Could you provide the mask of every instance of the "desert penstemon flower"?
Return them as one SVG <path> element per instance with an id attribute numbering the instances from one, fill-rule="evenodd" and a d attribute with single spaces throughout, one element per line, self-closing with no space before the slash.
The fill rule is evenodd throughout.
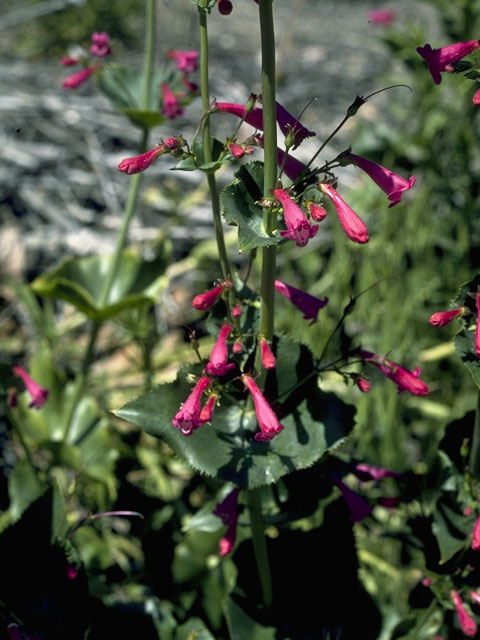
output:
<path id="1" fill-rule="evenodd" d="M 422 47 L 417 47 L 416 52 L 426 60 L 433 79 L 436 84 L 440 84 L 442 79 L 441 73 L 446 71 L 450 72 L 454 70 L 453 65 L 480 47 L 480 40 L 473 40 L 471 41 L 456 43 L 436 49 L 432 49 L 431 45 L 427 43 Z"/>
<path id="2" fill-rule="evenodd" d="M 284 427 L 279 422 L 271 407 L 261 392 L 256 383 L 251 376 L 244 374 L 240 377 L 252 395 L 253 399 L 260 432 L 255 435 L 255 440 L 263 442 L 267 442 L 277 435 Z"/>
<path id="3" fill-rule="evenodd" d="M 206 376 L 202 376 L 197 382 L 195 386 L 177 413 L 172 420 L 173 426 L 181 431 L 183 435 L 187 436 L 191 434 L 194 430 L 198 428 L 206 421 L 201 418 L 201 397 L 210 384 L 210 379 Z"/>
<path id="4" fill-rule="evenodd" d="M 275 189 L 272 194 L 281 204 L 283 209 L 285 222 L 287 229 L 286 231 L 280 231 L 280 235 L 288 239 L 294 240 L 299 247 L 303 247 L 307 244 L 309 239 L 315 236 L 318 230 L 318 225 L 311 225 L 302 209 L 292 200 L 286 190 L 282 189 Z"/>

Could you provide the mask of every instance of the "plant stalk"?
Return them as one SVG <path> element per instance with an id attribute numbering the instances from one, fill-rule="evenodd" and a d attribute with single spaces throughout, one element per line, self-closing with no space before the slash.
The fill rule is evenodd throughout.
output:
<path id="1" fill-rule="evenodd" d="M 271 574 L 264 531 L 264 527 L 259 489 L 252 489 L 247 491 L 248 508 L 249 512 L 252 537 L 255 555 L 261 586 L 262 593 L 264 604 L 267 608 L 272 606 L 273 596 Z"/>
<path id="2" fill-rule="evenodd" d="M 472 443 L 470 453 L 470 464 L 472 477 L 476 480 L 480 480 L 480 389 L 477 395 L 477 403 L 475 412 L 473 432 Z"/>

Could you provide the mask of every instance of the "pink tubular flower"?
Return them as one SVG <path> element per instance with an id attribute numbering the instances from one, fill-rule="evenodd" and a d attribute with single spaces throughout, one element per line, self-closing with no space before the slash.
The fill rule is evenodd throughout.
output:
<path id="1" fill-rule="evenodd" d="M 327 213 L 326 209 L 322 206 L 314 202 L 310 202 L 308 205 L 309 213 L 313 220 L 318 221 L 322 221 L 326 217 Z"/>
<path id="2" fill-rule="evenodd" d="M 201 397 L 206 388 L 210 385 L 210 379 L 206 376 L 202 376 L 198 381 L 190 394 L 186 400 L 172 420 L 172 425 L 176 428 L 180 429 L 183 435 L 188 436 L 196 429 L 200 427 L 205 422 L 200 418 L 201 408 Z"/>
<path id="3" fill-rule="evenodd" d="M 373 508 L 364 498 L 350 488 L 344 483 L 343 483 L 338 475 L 333 473 L 329 474 L 332 481 L 340 490 L 347 506 L 351 513 L 350 518 L 352 521 L 357 522 L 368 516 L 372 512 Z"/>
<path id="4" fill-rule="evenodd" d="M 162 113 L 171 119 L 173 119 L 178 115 L 183 115 L 184 111 L 181 107 L 177 99 L 166 83 L 161 84 L 161 89 L 163 96 L 163 102 Z"/>
<path id="5" fill-rule="evenodd" d="M 276 360 L 274 355 L 270 348 L 266 339 L 262 338 L 260 341 L 261 354 L 261 358 L 262 366 L 266 369 L 270 369 L 274 368 L 276 364 Z"/>
<path id="6" fill-rule="evenodd" d="M 450 594 L 455 606 L 460 624 L 463 634 L 470 637 L 474 637 L 477 632 L 477 625 L 473 618 L 469 615 L 465 608 L 463 603 L 458 593 L 453 589 Z"/>
<path id="7" fill-rule="evenodd" d="M 479 516 L 476 521 L 473 528 L 472 537 L 472 541 L 471 548 L 476 551 L 480 551 L 480 516 Z"/>
<path id="8" fill-rule="evenodd" d="M 356 382 L 357 386 L 361 392 L 366 393 L 370 391 L 371 387 L 370 382 L 364 378 L 360 376 L 356 378 Z"/>
<path id="9" fill-rule="evenodd" d="M 478 89 L 474 94 L 472 98 L 472 101 L 475 106 L 480 106 L 480 89 Z"/>
<path id="10" fill-rule="evenodd" d="M 94 32 L 91 37 L 92 41 L 92 44 L 90 48 L 90 53 L 95 56 L 100 58 L 110 54 L 111 53 L 110 42 L 110 38 L 108 33 L 104 32 Z"/>
<path id="11" fill-rule="evenodd" d="M 287 192 L 283 189 L 275 189 L 273 192 L 274 197 L 280 202 L 283 208 L 285 222 L 287 227 L 287 231 L 280 231 L 280 235 L 284 237 L 295 241 L 298 247 L 302 247 L 306 245 L 309 239 L 315 236 L 318 230 L 318 225 L 311 225 L 302 209 L 292 200 Z"/>
<path id="12" fill-rule="evenodd" d="M 309 130 L 305 127 L 280 104 L 277 101 L 276 106 L 276 118 L 282 132 L 286 137 L 292 131 L 294 131 L 294 142 L 292 148 L 298 147 L 305 138 L 315 136 L 315 132 Z"/>
<path id="13" fill-rule="evenodd" d="M 361 464 L 356 465 L 352 472 L 358 478 L 363 482 L 375 481 L 376 482 L 386 477 L 398 478 L 403 474 L 401 474 L 382 467 L 375 466 L 364 463 L 359 463 Z"/>
<path id="14" fill-rule="evenodd" d="M 413 187 L 416 181 L 416 176 L 412 176 L 409 181 L 382 166 L 372 161 L 352 153 L 350 153 L 344 157 L 351 159 L 353 163 L 361 169 L 387 194 L 388 198 L 391 202 L 389 209 L 400 202 L 403 192 Z"/>
<path id="15" fill-rule="evenodd" d="M 395 17 L 395 12 L 390 9 L 379 9 L 375 10 L 371 10 L 368 14 L 368 21 L 374 24 L 388 26 L 394 21 Z"/>
<path id="16" fill-rule="evenodd" d="M 234 327 L 231 325 L 226 324 L 222 326 L 216 342 L 211 352 L 209 361 L 205 368 L 205 372 L 211 375 L 218 376 L 222 376 L 232 369 L 236 367 L 235 363 L 227 364 L 228 357 L 228 353 L 226 341 L 229 334 Z"/>
<path id="17" fill-rule="evenodd" d="M 49 391 L 41 387 L 36 381 L 31 378 L 23 368 L 19 366 L 15 366 L 13 369 L 14 374 L 22 379 L 28 393 L 32 399 L 29 405 L 29 408 L 33 408 L 40 409 L 45 403 L 48 397 Z"/>
<path id="18" fill-rule="evenodd" d="M 224 525 L 227 526 L 227 530 L 225 534 L 221 539 L 219 543 L 219 552 L 220 556 L 224 556 L 231 552 L 235 544 L 237 523 L 239 515 L 238 508 L 238 499 L 239 489 L 235 488 L 224 500 L 215 507 L 213 513 L 219 517 Z"/>
<path id="19" fill-rule="evenodd" d="M 416 51 L 426 60 L 433 79 L 436 84 L 441 84 L 441 72 L 453 70 L 453 65 L 480 47 L 480 40 L 473 40 L 471 41 L 457 43 L 433 50 L 430 44 L 425 44 L 424 47 L 417 47 Z"/>
<path id="20" fill-rule="evenodd" d="M 480 293 L 476 294 L 477 317 L 477 323 L 475 333 L 475 342 L 474 340 L 477 357 L 480 357 Z"/>
<path id="21" fill-rule="evenodd" d="M 72 66 L 80 63 L 80 59 L 67 56 L 68 57 L 62 57 L 60 61 L 60 63 L 64 66 Z"/>
<path id="22" fill-rule="evenodd" d="M 127 174 L 130 175 L 142 172 L 153 164 L 158 157 L 166 152 L 164 145 L 160 145 L 140 155 L 123 159 L 118 166 L 118 170 Z"/>
<path id="23" fill-rule="evenodd" d="M 201 410 L 200 415 L 200 420 L 203 422 L 210 422 L 213 416 L 215 406 L 218 399 L 218 393 L 213 393 L 208 399 L 204 406 Z"/>
<path id="24" fill-rule="evenodd" d="M 100 65 L 93 65 L 83 69 L 72 75 L 66 78 L 62 83 L 63 88 L 68 89 L 76 89 L 87 81 L 90 77 L 94 71 L 100 67 Z"/>
<path id="25" fill-rule="evenodd" d="M 447 311 L 443 311 L 437 312 L 432 315 L 429 320 L 430 324 L 437 327 L 442 327 L 447 325 L 455 318 L 463 315 L 466 311 L 466 307 L 460 307 L 453 310 Z"/>
<path id="26" fill-rule="evenodd" d="M 267 442 L 277 435 L 284 427 L 279 422 L 274 412 L 251 376 L 244 374 L 241 377 L 245 385 L 249 390 L 253 397 L 256 414 L 260 432 L 255 435 L 255 440 L 263 442 Z"/>
<path id="27" fill-rule="evenodd" d="M 231 283 L 224 283 L 204 293 L 196 295 L 192 302 L 192 306 L 199 310 L 203 311 L 209 309 L 217 300 L 226 286 L 231 286 Z"/>
<path id="28" fill-rule="evenodd" d="M 470 598 L 475 604 L 480 605 L 480 593 L 479 593 L 476 591 L 471 591 L 470 594 Z"/>
<path id="29" fill-rule="evenodd" d="M 303 291 L 278 280 L 275 280 L 275 289 L 292 303 L 296 307 L 304 313 L 303 318 L 307 320 L 312 320 L 311 325 L 317 321 L 319 310 L 323 308 L 328 302 L 328 298 L 321 299 L 311 295 Z"/>
<path id="30" fill-rule="evenodd" d="M 429 395 L 428 385 L 419 378 L 421 371 L 417 366 L 413 372 L 384 357 L 365 350 L 360 350 L 360 355 L 365 361 L 374 365 L 387 377 L 394 381 L 397 384 L 399 393 L 407 391 L 414 395 Z"/>
<path id="31" fill-rule="evenodd" d="M 168 52 L 167 57 L 171 59 L 175 59 L 177 64 L 177 69 L 186 73 L 191 73 L 195 71 L 198 67 L 198 60 L 199 54 L 196 50 L 191 51 L 187 50 L 186 51 L 178 50 L 173 50 Z"/>
<path id="32" fill-rule="evenodd" d="M 320 190 L 332 200 L 338 215 L 340 223 L 346 234 L 352 241 L 362 244 L 367 243 L 369 239 L 368 229 L 362 220 L 340 196 L 331 185 L 323 183 L 319 185 Z"/>

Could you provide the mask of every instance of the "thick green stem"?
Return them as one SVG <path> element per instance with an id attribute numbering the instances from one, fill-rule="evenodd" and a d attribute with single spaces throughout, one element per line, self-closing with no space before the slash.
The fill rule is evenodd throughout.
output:
<path id="1" fill-rule="evenodd" d="M 262 91 L 264 142 L 264 197 L 268 198 L 276 185 L 277 175 L 277 147 L 276 124 L 275 73 L 275 38 L 273 17 L 272 0 L 260 0 L 259 8 L 262 60 Z M 261 310 L 260 333 L 270 341 L 273 337 L 274 329 L 274 284 L 276 269 L 276 246 L 264 247 L 262 253 Z M 264 211 L 264 223 L 267 233 L 272 234 L 276 228 L 276 216 L 267 207 Z"/>
<path id="2" fill-rule="evenodd" d="M 221 219 L 221 210 L 217 185 L 214 174 L 207 174 L 207 180 L 210 194 L 215 234 L 223 278 L 226 280 L 231 280 L 231 269 L 225 244 L 224 236 Z M 207 114 L 210 106 L 209 83 L 209 70 L 208 66 L 209 60 L 208 32 L 207 27 L 207 12 L 199 6 L 200 40 L 200 67 L 201 87 L 202 109 L 204 114 Z M 210 126 L 210 119 L 209 115 L 205 115 L 203 122 L 203 139 L 204 159 L 205 163 L 212 162 Z"/>
<path id="3" fill-rule="evenodd" d="M 265 538 L 259 489 L 247 490 L 248 507 L 253 544 L 261 585 L 263 600 L 266 607 L 271 607 L 273 600 L 272 585 L 270 568 Z"/>
<path id="4" fill-rule="evenodd" d="M 477 402 L 474 421 L 473 435 L 470 456 L 471 476 L 476 480 L 480 480 L 480 390 L 477 396 Z"/>

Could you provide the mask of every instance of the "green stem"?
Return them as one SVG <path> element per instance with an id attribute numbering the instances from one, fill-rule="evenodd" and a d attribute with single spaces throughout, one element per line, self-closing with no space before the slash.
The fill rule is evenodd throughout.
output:
<path id="1" fill-rule="evenodd" d="M 475 413 L 473 433 L 472 444 L 470 454 L 470 464 L 472 477 L 476 480 L 480 480 L 480 390 L 477 396 L 477 403 Z"/>
<path id="2" fill-rule="evenodd" d="M 208 64 L 209 52 L 207 22 L 207 12 L 199 6 L 200 40 L 200 69 L 201 87 L 202 109 L 204 114 L 203 123 L 203 141 L 204 159 L 205 163 L 212 162 L 210 124 L 210 117 L 207 113 L 210 106 L 209 83 L 209 71 Z M 207 174 L 207 181 L 210 194 L 215 234 L 223 278 L 226 280 L 231 280 L 231 269 L 225 244 L 221 218 L 221 210 L 218 190 L 214 174 Z"/>
<path id="3" fill-rule="evenodd" d="M 250 523 L 255 554 L 261 585 L 263 600 L 266 607 L 271 607 L 273 600 L 272 585 L 270 568 L 265 538 L 259 489 L 252 489 L 247 491 L 248 508 L 250 517 Z"/>
<path id="4" fill-rule="evenodd" d="M 307 165 L 307 167 L 310 167 L 314 161 L 325 147 L 344 125 L 351 116 L 347 114 L 340 123 L 334 130 L 326 139 L 319 148 L 314 155 L 310 160 Z"/>
<path id="5" fill-rule="evenodd" d="M 276 124 L 275 73 L 275 37 L 272 4 L 272 0 L 259 0 L 259 11 L 261 38 L 262 64 L 262 91 L 264 142 L 264 198 L 271 197 L 271 190 L 275 188 L 277 177 L 277 147 Z M 274 330 L 274 283 L 276 271 L 276 246 L 264 247 L 262 253 L 261 309 L 260 332 L 268 341 L 272 341 Z M 272 234 L 276 229 L 276 215 L 265 207 L 264 212 L 264 225 L 267 233 Z"/>

